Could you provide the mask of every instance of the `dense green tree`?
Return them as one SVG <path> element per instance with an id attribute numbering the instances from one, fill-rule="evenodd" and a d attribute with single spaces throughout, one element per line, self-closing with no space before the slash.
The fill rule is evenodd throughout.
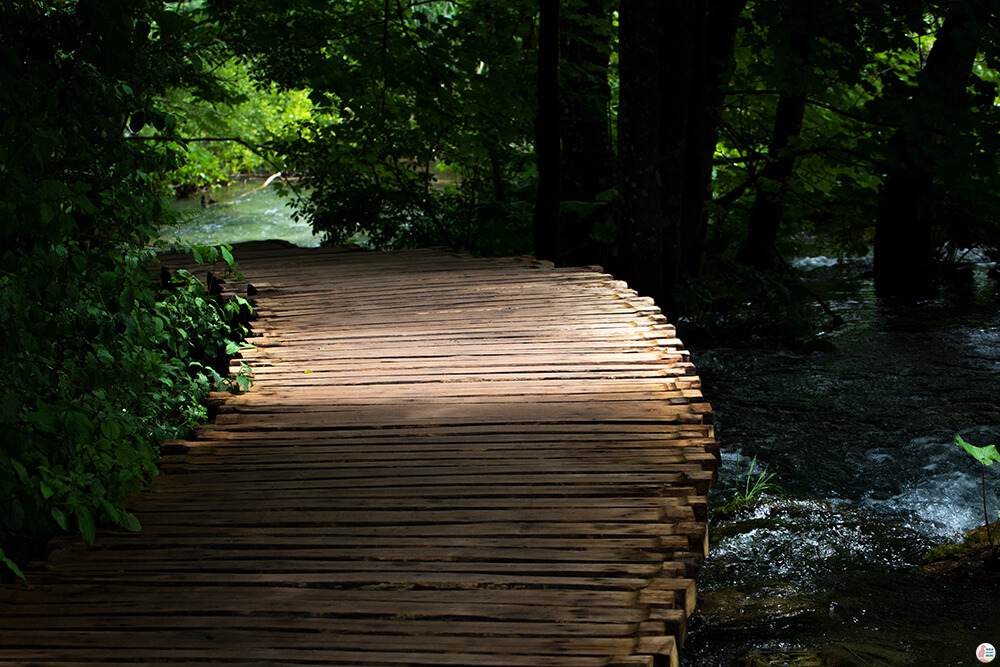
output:
<path id="1" fill-rule="evenodd" d="M 163 142 L 133 141 L 130 136 L 147 124 L 167 134 L 177 120 L 152 103 L 165 87 L 186 80 L 208 91 L 210 82 L 190 49 L 201 38 L 194 25 L 155 0 L 14 1 L 0 4 L 0 328 L 0 560 L 12 568 L 31 556 L 38 543 L 57 530 L 77 531 L 92 542 L 98 522 L 106 521 L 137 530 L 139 524 L 124 509 L 123 498 L 139 490 L 156 472 L 157 443 L 206 416 L 197 401 L 220 377 L 206 366 L 224 357 L 231 342 L 224 312 L 213 306 L 198 283 L 180 279 L 173 293 L 157 294 L 144 267 L 153 258 L 146 245 L 168 213 L 164 201 L 150 190 L 151 175 L 178 166 L 178 154 Z"/>
<path id="2" fill-rule="evenodd" d="M 875 247 L 877 291 L 882 295 L 926 294 L 936 267 L 965 248 L 996 249 L 996 175 L 995 72 L 992 68 L 995 33 L 990 17 L 992 4 L 969 2 L 915 5 L 911 3 L 832 0 L 807 6 L 778 1 L 750 3 L 742 17 L 733 87 L 729 91 L 715 173 L 716 198 L 709 210 L 713 221 L 713 256 L 737 256 L 742 261 L 764 271 L 784 271 L 783 252 L 794 252 L 798 242 L 825 244 L 826 252 L 866 253 Z M 930 58 L 935 49 L 944 54 L 950 32 L 961 16 L 979 16 L 961 31 L 961 57 Z M 948 59 L 947 73 L 931 94 L 937 62 Z"/>
<path id="3" fill-rule="evenodd" d="M 284 2 L 213 0 L 208 6 L 226 30 L 230 44 L 254 62 L 257 75 L 287 88 L 309 87 L 316 112 L 297 138 L 278 145 L 292 165 L 300 168 L 314 192 L 303 211 L 330 242 L 344 242 L 360 231 L 375 247 L 442 244 L 488 252 L 518 252 L 530 250 L 530 207 L 523 194 L 511 198 L 534 176 L 532 142 L 535 103 L 534 66 L 535 8 L 524 3 L 384 2 Z M 458 184 L 439 187 L 438 176 L 457 175 Z"/>
<path id="4" fill-rule="evenodd" d="M 183 148 L 180 168 L 161 174 L 164 190 L 171 186 L 179 194 L 186 195 L 206 186 L 227 182 L 240 174 L 252 174 L 262 171 L 273 173 L 284 168 L 281 157 L 268 148 L 271 143 L 297 131 L 297 123 L 309 118 L 311 107 L 306 90 L 280 91 L 275 84 L 258 84 L 253 81 L 246 65 L 230 53 L 222 52 L 211 66 L 220 86 L 226 91 L 207 100 L 185 85 L 168 87 L 155 99 L 157 106 L 178 119 L 172 140 Z M 153 126 L 148 126 L 136 136 L 153 141 L 159 134 Z"/>
<path id="5" fill-rule="evenodd" d="M 995 23 L 997 3 L 986 0 L 950 3 L 938 18 L 942 20 L 924 64 L 910 83 L 909 90 L 896 94 L 903 100 L 895 100 L 900 122 L 886 144 L 887 167 L 878 204 L 875 243 L 875 279 L 877 292 L 883 296 L 924 297 L 931 293 L 933 270 L 940 247 L 949 242 L 968 242 L 970 235 L 942 224 L 941 217 L 955 215 L 956 211 L 945 211 L 943 197 L 956 176 L 979 180 L 975 156 L 984 149 L 969 135 L 975 131 L 974 107 L 981 102 L 974 92 L 982 81 L 973 70 L 982 45 L 997 37 L 996 29 L 989 29 Z M 993 189 L 997 186 L 995 161 L 990 165 Z M 990 107 L 995 104 L 995 91 L 988 87 Z M 964 201 L 951 202 L 961 209 L 968 207 Z M 999 129 L 994 123 L 992 133 Z"/>
<path id="6" fill-rule="evenodd" d="M 315 108 L 310 119 L 272 147 L 300 170 L 314 190 L 302 211 L 331 243 L 355 239 L 380 247 L 443 244 L 489 253 L 534 252 L 560 263 L 604 263 L 673 312 L 683 308 L 769 301 L 787 267 L 782 257 L 804 241 L 834 252 L 865 253 L 875 247 L 880 294 L 917 283 L 911 279 L 966 246 L 995 252 L 996 172 L 992 0 L 913 4 L 894 0 L 826 0 L 808 5 L 787 0 L 702 0 L 666 7 L 656 3 L 577 0 L 558 3 L 433 2 L 209 0 L 204 4 L 233 49 L 251 62 L 255 78 L 287 90 L 309 88 Z M 961 16 L 967 16 L 960 58 L 954 59 L 947 89 L 928 92 L 940 56 Z M 767 276 L 760 281 L 744 279 L 740 262 Z M 751 284 L 757 295 L 717 293 L 738 290 Z"/>

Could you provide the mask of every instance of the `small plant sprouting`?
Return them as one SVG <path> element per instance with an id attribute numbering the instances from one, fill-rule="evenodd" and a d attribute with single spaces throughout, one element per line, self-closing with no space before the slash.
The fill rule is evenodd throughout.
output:
<path id="1" fill-rule="evenodd" d="M 768 473 L 765 466 L 754 479 L 754 473 L 756 465 L 756 454 L 752 459 L 748 469 L 744 475 L 740 475 L 740 456 L 737 452 L 737 486 L 734 496 L 734 501 L 738 503 L 747 502 L 766 492 L 775 493 L 779 495 L 783 494 L 781 487 L 771 482 L 777 473 Z"/>
<path id="2" fill-rule="evenodd" d="M 997 562 L 997 545 L 994 541 L 991 530 L 986 497 L 986 484 L 985 469 L 992 466 L 994 462 L 1000 462 L 1000 454 L 995 445 L 990 445 L 979 447 L 967 443 L 961 436 L 956 434 L 955 439 L 955 444 L 961 447 L 981 464 L 982 480 L 982 491 L 985 529 L 991 548 L 991 560 Z M 997 516 L 1000 518 L 1000 511 Z"/>

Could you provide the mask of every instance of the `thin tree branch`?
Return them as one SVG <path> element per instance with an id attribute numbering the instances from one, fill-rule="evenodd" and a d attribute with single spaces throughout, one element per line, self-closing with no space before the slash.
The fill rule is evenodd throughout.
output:
<path id="1" fill-rule="evenodd" d="M 283 173 L 283 168 L 263 153 L 263 145 L 254 145 L 238 137 L 176 137 L 131 135 L 125 139 L 131 141 L 150 141 L 192 143 L 228 142 L 237 143 L 244 146 L 267 163 L 277 172 L 282 173 L 280 177 L 285 185 L 292 191 L 299 203 L 305 200 L 303 195 Z"/>

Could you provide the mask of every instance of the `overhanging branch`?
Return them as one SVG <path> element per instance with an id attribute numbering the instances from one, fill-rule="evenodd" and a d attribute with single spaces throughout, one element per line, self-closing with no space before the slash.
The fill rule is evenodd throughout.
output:
<path id="1" fill-rule="evenodd" d="M 264 146 L 259 144 L 252 144 L 238 137 L 176 137 L 131 135 L 125 140 L 191 143 L 229 142 L 237 143 L 247 148 L 273 168 L 275 172 L 282 173 L 280 177 L 285 185 L 291 190 L 299 201 L 303 202 L 304 198 L 295 185 L 284 176 L 282 167 L 276 164 L 263 152 Z"/>

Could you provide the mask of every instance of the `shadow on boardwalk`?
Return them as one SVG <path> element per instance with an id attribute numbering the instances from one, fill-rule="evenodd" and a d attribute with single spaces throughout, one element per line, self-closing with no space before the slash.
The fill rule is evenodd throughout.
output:
<path id="1" fill-rule="evenodd" d="M 252 350 L 243 355 L 255 374 L 255 386 L 247 395 L 219 397 L 216 423 L 199 429 L 193 442 L 166 442 L 163 471 L 150 492 L 129 503 L 143 525 L 142 533 L 103 532 L 91 550 L 69 537 L 55 540 L 49 560 L 29 567 L 29 582 L 0 589 L 0 663 L 42 665 L 87 663 L 289 665 L 559 665 L 674 665 L 695 598 L 694 577 L 706 550 L 707 491 L 717 465 L 710 411 L 682 345 L 657 308 L 609 276 L 590 269 L 555 269 L 529 259 L 480 259 L 432 250 L 390 254 L 334 249 L 301 249 L 270 242 L 237 246 L 235 253 L 257 306 Z"/>

